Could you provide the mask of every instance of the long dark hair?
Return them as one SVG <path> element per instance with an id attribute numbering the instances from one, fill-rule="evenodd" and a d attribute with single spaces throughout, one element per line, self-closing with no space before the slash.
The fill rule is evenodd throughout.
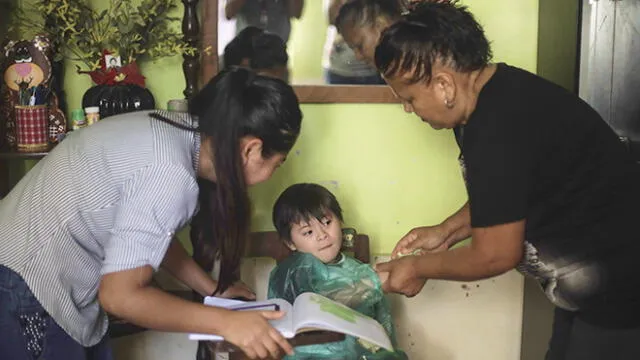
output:
<path id="1" fill-rule="evenodd" d="M 434 62 L 439 61 L 459 72 L 469 72 L 481 69 L 488 64 L 492 56 L 490 45 L 485 35 L 482 27 L 467 8 L 452 1 L 440 3 L 434 2 L 422 2 L 383 32 L 375 53 L 375 63 L 379 71 L 387 78 L 413 72 L 413 76 L 409 81 L 415 83 L 420 81 L 429 82 L 431 78 Z"/>
<path id="2" fill-rule="evenodd" d="M 211 270 L 216 257 L 220 257 L 220 273 L 217 287 L 214 293 L 222 293 L 237 280 L 237 273 L 244 250 L 250 227 L 251 210 L 239 147 L 240 139 L 246 136 L 254 136 L 262 141 L 262 156 L 267 158 L 277 153 L 287 154 L 293 146 L 300 131 L 302 116 L 297 98 L 292 88 L 281 80 L 257 75 L 246 69 L 234 68 L 220 72 L 189 102 L 189 113 L 198 120 L 197 130 L 202 134 L 211 138 L 216 183 L 200 179 L 199 210 L 192 221 L 191 238 L 197 262 L 207 270 Z"/>

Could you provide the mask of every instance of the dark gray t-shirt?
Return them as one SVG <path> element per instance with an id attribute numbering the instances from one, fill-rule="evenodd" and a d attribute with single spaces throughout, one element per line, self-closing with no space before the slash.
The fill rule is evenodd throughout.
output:
<path id="1" fill-rule="evenodd" d="M 633 264 L 640 248 L 637 207 L 640 202 L 640 169 L 613 131 L 591 107 L 573 94 L 554 84 L 528 72 L 499 63 L 497 71 L 480 93 L 476 109 L 465 127 L 455 130 L 465 165 L 472 227 L 485 227 L 526 219 L 524 256 L 519 270 L 538 279 L 550 300 L 559 307 L 580 312 L 585 320 L 604 325 L 621 326 L 640 324 L 639 297 L 640 282 Z"/>

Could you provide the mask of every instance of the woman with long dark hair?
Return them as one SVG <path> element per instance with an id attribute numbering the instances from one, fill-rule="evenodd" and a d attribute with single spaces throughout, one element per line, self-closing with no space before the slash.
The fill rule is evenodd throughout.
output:
<path id="1" fill-rule="evenodd" d="M 249 229 L 250 209 L 247 187 L 267 180 L 283 162 L 297 139 L 301 124 L 301 111 L 292 88 L 280 80 L 259 76 L 242 68 L 219 73 L 190 103 L 190 115 L 165 112 L 136 112 L 113 117 L 71 134 L 35 166 L 0 203 L 0 350 L 10 359 L 110 359 L 110 351 L 105 338 L 108 323 L 105 311 L 138 325 L 157 330 L 218 334 L 238 346 L 251 358 L 277 357 L 281 352 L 292 353 L 291 345 L 267 322 L 283 315 L 277 312 L 233 312 L 183 300 L 150 286 L 152 275 L 161 266 L 203 296 L 214 294 L 229 296 L 242 293 L 242 289 L 234 288 L 232 274 L 236 272 Z M 202 247 L 209 258 L 219 257 L 221 261 L 221 281 L 216 282 L 196 264 L 174 238 L 174 232 L 187 224 L 197 211 L 203 235 L 197 245 Z"/>

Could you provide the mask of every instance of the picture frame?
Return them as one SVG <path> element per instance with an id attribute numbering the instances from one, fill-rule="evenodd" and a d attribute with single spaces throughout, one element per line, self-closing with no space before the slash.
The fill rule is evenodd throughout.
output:
<path id="1" fill-rule="evenodd" d="M 108 54 L 106 55 L 105 56 L 105 66 L 107 70 L 113 68 L 118 68 L 122 67 L 122 64 L 120 56 L 110 55 L 112 54 Z"/>

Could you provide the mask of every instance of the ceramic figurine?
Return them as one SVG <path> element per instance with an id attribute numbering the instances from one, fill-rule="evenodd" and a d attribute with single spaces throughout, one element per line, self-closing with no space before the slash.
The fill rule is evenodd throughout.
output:
<path id="1" fill-rule="evenodd" d="M 0 90 L 0 147 L 15 147 L 16 143 L 15 128 L 15 113 L 14 108 L 18 103 L 19 92 L 21 88 L 43 87 L 48 88 L 51 80 L 51 69 L 52 49 L 49 40 L 43 36 L 35 36 L 33 40 L 9 41 L 4 47 L 0 60 L 0 69 L 3 75 L 3 81 Z M 49 138 L 52 143 L 60 141 L 67 129 L 66 117 L 59 107 L 57 95 L 52 92 L 47 101 L 49 108 Z"/>

